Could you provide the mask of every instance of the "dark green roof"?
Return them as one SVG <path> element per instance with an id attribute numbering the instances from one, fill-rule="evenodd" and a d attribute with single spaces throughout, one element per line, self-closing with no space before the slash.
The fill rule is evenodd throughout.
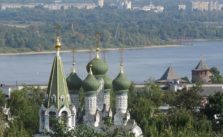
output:
<path id="1" fill-rule="evenodd" d="M 104 89 L 112 89 L 112 80 L 113 79 L 109 78 L 106 74 L 103 79 L 104 79 Z"/>
<path id="2" fill-rule="evenodd" d="M 92 69 L 93 75 L 98 76 L 104 76 L 108 70 L 108 66 L 106 62 L 99 58 L 96 57 L 88 63 L 86 68 L 89 73 L 90 65 L 92 65 Z"/>
<path id="3" fill-rule="evenodd" d="M 68 107 L 71 103 L 70 101 L 70 97 L 68 91 L 68 89 L 64 74 L 62 61 L 61 60 L 60 56 L 56 56 L 54 59 L 53 65 L 51 71 L 50 77 L 48 85 L 47 94 L 48 94 L 47 107 L 50 107 L 51 105 L 55 105 L 55 107 L 59 109 L 60 108 L 64 105 Z M 52 100 L 53 96 L 57 97 L 55 99 L 57 100 Z"/>
<path id="4" fill-rule="evenodd" d="M 131 81 L 128 80 L 124 74 L 125 73 L 120 72 L 116 78 L 114 79 L 112 83 L 114 91 L 128 91 L 129 87 L 130 89 Z"/>
<path id="5" fill-rule="evenodd" d="M 69 76 L 67 77 L 66 82 L 67 80 L 68 89 L 71 91 L 76 91 L 80 90 L 82 83 L 82 81 L 79 77 L 76 72 L 71 72 Z"/>
<path id="6" fill-rule="evenodd" d="M 96 94 L 98 92 L 96 92 L 100 85 L 99 81 L 95 78 L 93 74 L 89 73 L 88 75 L 82 83 L 82 88 L 83 88 L 85 92 L 91 92 Z"/>

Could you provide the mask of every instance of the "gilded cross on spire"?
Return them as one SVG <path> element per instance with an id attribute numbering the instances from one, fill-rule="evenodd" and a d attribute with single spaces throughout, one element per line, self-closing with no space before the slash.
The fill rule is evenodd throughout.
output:
<path id="1" fill-rule="evenodd" d="M 75 67 L 76 63 L 75 62 L 75 49 L 74 47 L 72 51 L 73 55 L 73 59 L 72 57 L 73 61 L 72 61 L 73 63 L 72 66 L 73 64 L 72 71 L 74 74 L 76 72 Z"/>
<path id="2" fill-rule="evenodd" d="M 122 73 L 124 73 L 124 70 L 123 59 L 124 61 L 123 57 L 123 53 L 124 49 L 122 47 L 120 50 L 120 73 L 124 74 Z"/>
<path id="3" fill-rule="evenodd" d="M 61 49 L 61 45 L 60 38 L 59 36 L 56 37 L 55 48 L 56 50 L 60 50 Z"/>
<path id="4" fill-rule="evenodd" d="M 58 37 L 57 35 L 55 43 L 56 55 L 59 56 L 60 54 L 61 44 L 59 35 Z"/>
<path id="5" fill-rule="evenodd" d="M 100 34 L 98 33 L 96 33 L 96 47 L 97 45 L 96 50 L 96 58 L 100 58 L 99 52 L 100 50 L 99 46 Z"/>

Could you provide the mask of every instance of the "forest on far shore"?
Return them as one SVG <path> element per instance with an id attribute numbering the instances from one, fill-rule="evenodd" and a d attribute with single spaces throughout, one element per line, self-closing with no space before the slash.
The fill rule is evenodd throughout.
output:
<path id="1" fill-rule="evenodd" d="M 24 8 L 20 9 L 9 9 L 0 11 L 0 52 L 13 52 L 36 51 L 54 50 L 53 44 L 56 33 L 61 35 L 64 50 L 74 48 L 83 49 L 95 47 L 95 34 L 100 32 L 100 47 L 105 48 L 134 47 L 169 44 L 180 44 L 180 40 L 205 39 L 223 39 L 223 12 L 192 12 L 166 11 L 162 13 L 158 13 L 139 11 L 132 11 L 113 8 L 98 8 L 90 10 L 79 10 L 74 8 L 67 10 L 50 11 L 41 7 L 37 7 L 33 9 L 28 9 Z"/>

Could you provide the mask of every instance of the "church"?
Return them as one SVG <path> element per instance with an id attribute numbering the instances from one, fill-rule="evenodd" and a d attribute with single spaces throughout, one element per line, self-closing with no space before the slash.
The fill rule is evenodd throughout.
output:
<path id="1" fill-rule="evenodd" d="M 62 60 L 60 54 L 61 46 L 60 38 L 56 37 L 55 45 L 56 53 L 53 63 L 50 76 L 46 95 L 45 96 L 45 101 L 40 108 L 39 113 L 39 132 L 42 133 L 53 132 L 54 122 L 55 119 L 58 119 L 65 124 L 67 128 L 71 129 L 75 129 L 78 124 L 84 124 L 89 127 L 100 133 L 104 128 L 108 128 L 111 133 L 116 129 L 121 129 L 128 132 L 132 132 L 136 137 L 142 137 L 143 135 L 141 128 L 137 124 L 135 120 L 131 119 L 130 114 L 128 110 L 128 94 L 131 83 L 126 77 L 124 72 L 124 68 L 122 62 L 120 65 L 120 71 L 115 79 L 113 80 L 107 76 L 108 66 L 104 60 L 100 58 L 100 50 L 98 47 L 96 50 L 96 57 L 87 64 L 86 69 L 88 73 L 87 77 L 83 81 L 77 74 L 75 68 L 75 64 L 73 64 L 72 73 L 66 78 L 64 74 Z M 114 92 L 115 98 L 115 108 L 114 112 L 112 111 L 111 104 L 111 92 Z M 85 106 L 81 107 L 79 99 L 81 89 L 84 91 L 84 105 Z M 112 122 L 111 126 L 108 127 L 105 122 L 105 119 L 110 119 Z"/>

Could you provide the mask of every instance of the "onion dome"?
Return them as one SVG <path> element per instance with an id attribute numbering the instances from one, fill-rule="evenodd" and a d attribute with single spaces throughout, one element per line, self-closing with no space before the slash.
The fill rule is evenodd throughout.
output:
<path id="1" fill-rule="evenodd" d="M 114 91 L 119 91 L 117 92 L 122 91 L 128 91 L 128 89 L 129 89 L 131 85 L 131 81 L 128 80 L 124 74 L 123 67 L 121 64 L 121 70 L 117 77 L 114 79 L 112 83 Z"/>
<path id="2" fill-rule="evenodd" d="M 101 58 L 100 60 L 99 52 L 99 48 L 96 49 L 96 53 L 97 53 L 95 58 L 88 63 L 86 68 L 89 73 L 90 67 L 91 64 L 92 66 L 92 71 L 93 75 L 98 76 L 104 76 L 108 70 L 108 66 L 105 61 L 104 62 Z"/>
<path id="3" fill-rule="evenodd" d="M 96 94 L 96 92 L 100 85 L 99 81 L 96 79 L 92 73 L 92 70 L 90 65 L 90 70 L 88 75 L 82 83 L 82 88 L 83 88 L 85 92 L 89 92 L 91 95 L 91 93 Z"/>
<path id="4" fill-rule="evenodd" d="M 104 79 L 104 87 L 105 91 L 107 89 L 112 89 L 112 80 L 113 79 L 109 78 L 106 74 L 103 79 Z"/>
<path id="5" fill-rule="evenodd" d="M 82 82 L 82 81 L 79 77 L 76 72 L 71 72 L 69 76 L 67 77 L 66 82 L 67 80 L 68 89 L 71 90 L 79 90 L 81 88 Z"/>

